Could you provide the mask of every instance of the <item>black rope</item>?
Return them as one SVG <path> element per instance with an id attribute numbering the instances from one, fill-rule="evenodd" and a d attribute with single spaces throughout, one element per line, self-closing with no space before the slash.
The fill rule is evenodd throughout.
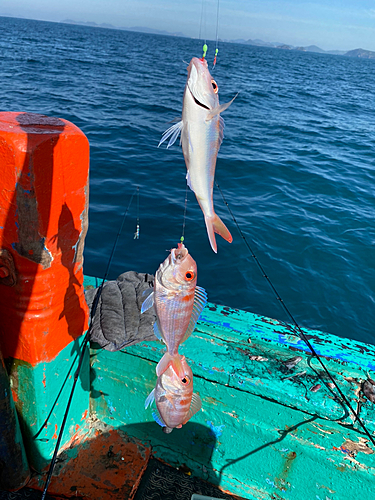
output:
<path id="1" fill-rule="evenodd" d="M 269 284 L 277 299 L 280 303 L 292 322 L 299 336 L 306 344 L 312 353 L 316 358 L 324 371 L 336 388 L 344 404 L 350 411 L 358 422 L 373 445 L 375 446 L 375 441 L 360 418 L 358 413 L 353 409 L 348 399 L 343 393 L 335 380 L 327 369 L 320 356 L 316 351 L 300 327 L 292 314 L 282 299 L 253 251 L 241 229 L 232 211 L 229 206 L 217 181 L 214 182 L 219 190 L 223 200 L 243 240 L 251 255 L 254 259 L 263 276 Z"/>
<path id="2" fill-rule="evenodd" d="M 89 327 L 82 343 L 79 362 L 74 375 L 74 379 L 71 391 L 61 426 L 61 427 L 51 462 L 41 499 L 44 500 L 51 480 L 53 471 L 56 463 L 57 456 L 62 438 L 68 415 L 75 389 L 79 376 L 85 354 L 85 349 L 90 337 L 93 324 L 93 321 L 97 308 L 104 284 L 108 277 L 109 271 L 117 245 L 120 236 L 122 231 L 125 220 L 136 191 L 132 195 L 128 206 L 123 215 L 121 224 L 114 243 L 103 279 L 96 293 L 92 304 Z"/>

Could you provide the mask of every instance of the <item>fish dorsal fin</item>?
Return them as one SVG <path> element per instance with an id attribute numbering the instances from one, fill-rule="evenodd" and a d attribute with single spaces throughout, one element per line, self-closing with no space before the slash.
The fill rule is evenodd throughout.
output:
<path id="1" fill-rule="evenodd" d="M 152 410 L 152 415 L 155 421 L 156 422 L 162 427 L 167 427 L 158 410 L 157 409 L 153 409 L 155 410 Z"/>
<path id="2" fill-rule="evenodd" d="M 183 122 L 182 120 L 168 128 L 163 134 L 161 139 L 158 145 L 158 147 L 164 142 L 168 139 L 170 138 L 169 143 L 168 141 L 167 149 L 172 146 L 178 137 L 183 128 Z"/>
<path id="3" fill-rule="evenodd" d="M 189 324 L 186 331 L 181 343 L 185 341 L 191 334 L 194 330 L 199 317 L 207 302 L 207 294 L 204 288 L 196 286 L 195 290 L 195 294 L 193 308 L 192 313 Z"/>
<path id="4" fill-rule="evenodd" d="M 154 305 L 154 293 L 153 290 L 150 294 L 144 301 L 141 308 L 141 314 L 148 310 L 149 309 Z"/>
<path id="5" fill-rule="evenodd" d="M 206 120 L 207 121 L 211 120 L 213 118 L 224 111 L 231 105 L 234 100 L 238 95 L 238 92 L 235 97 L 230 101 L 224 104 L 222 104 L 213 109 L 208 112 Z"/>
<path id="6" fill-rule="evenodd" d="M 185 425 L 188 420 L 189 420 L 202 408 L 202 404 L 201 399 L 199 395 L 195 393 L 193 393 L 191 404 L 185 420 L 184 423 Z"/>
<path id="7" fill-rule="evenodd" d="M 147 397 L 145 401 L 145 409 L 152 405 L 155 399 L 154 395 L 155 391 L 155 388 L 154 388 Z"/>

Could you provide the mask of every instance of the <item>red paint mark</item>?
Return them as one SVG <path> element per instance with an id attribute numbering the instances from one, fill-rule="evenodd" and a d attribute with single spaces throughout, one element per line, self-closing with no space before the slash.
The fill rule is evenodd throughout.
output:
<path id="1" fill-rule="evenodd" d="M 16 403 L 18 402 L 18 396 L 17 392 L 13 389 L 12 390 L 13 401 Z"/>
<path id="2" fill-rule="evenodd" d="M 321 384 L 317 384 L 309 389 L 311 390 L 309 391 L 314 392 L 318 392 L 316 391 L 320 390 L 321 386 Z"/>
<path id="3" fill-rule="evenodd" d="M 57 433 L 58 426 L 59 425 L 55 424 L 55 432 L 53 436 L 52 435 L 52 439 L 56 439 L 58 438 Z"/>
<path id="4" fill-rule="evenodd" d="M 86 409 L 82 416 L 81 421 L 86 419 L 87 418 L 88 410 L 89 409 Z"/>

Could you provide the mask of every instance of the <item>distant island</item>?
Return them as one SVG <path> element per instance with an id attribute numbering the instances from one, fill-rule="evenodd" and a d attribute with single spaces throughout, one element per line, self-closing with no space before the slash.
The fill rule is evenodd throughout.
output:
<path id="1" fill-rule="evenodd" d="M 299 46 L 295 47 L 287 44 L 276 42 L 272 43 L 257 39 L 252 40 L 238 39 L 221 39 L 220 41 L 231 43 L 236 43 L 248 45 L 257 46 L 276 48 L 282 50 L 293 50 L 305 52 L 325 53 L 326 54 L 341 55 L 351 57 L 371 59 L 375 59 L 375 52 L 373 51 L 365 50 L 360 48 L 348 51 L 334 50 L 326 51 L 315 45 L 305 46 L 307 47 Z M 94 22 L 82 22 L 69 19 L 64 19 L 61 23 L 80 25 L 110 29 L 122 30 L 153 34 L 191 38 L 180 32 L 171 32 L 143 27 L 138 26 L 134 27 L 117 27 L 110 24 L 104 23 L 99 24 Z"/>
<path id="2" fill-rule="evenodd" d="M 100 23 L 100 24 L 93 22 L 81 22 L 68 19 L 61 21 L 61 23 L 78 25 L 82 25 L 109 29 L 122 30 L 139 32 L 152 34 L 156 34 L 170 36 L 175 36 L 189 38 L 184 34 L 180 32 L 170 32 L 162 30 L 153 29 L 145 27 L 117 27 L 107 23 Z"/>

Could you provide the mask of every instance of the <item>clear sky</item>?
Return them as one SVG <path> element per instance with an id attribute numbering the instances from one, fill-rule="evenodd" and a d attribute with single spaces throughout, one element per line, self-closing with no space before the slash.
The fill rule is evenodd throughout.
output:
<path id="1" fill-rule="evenodd" d="M 254 39 L 258 38 L 270 42 L 280 42 L 297 46 L 317 45 L 326 50 L 346 50 L 361 48 L 375 51 L 375 0 L 220 0 L 219 21 L 219 37 L 225 39 L 249 38 Z M 217 0 L 0 0 L 0 15 L 6 15 L 51 21 L 60 21 L 68 18 L 77 21 L 88 21 L 100 23 L 107 23 L 120 27 L 140 26 L 175 32 L 181 32 L 188 36 L 199 37 L 202 3 L 205 7 L 205 23 L 201 23 L 204 38 L 215 38 Z"/>

